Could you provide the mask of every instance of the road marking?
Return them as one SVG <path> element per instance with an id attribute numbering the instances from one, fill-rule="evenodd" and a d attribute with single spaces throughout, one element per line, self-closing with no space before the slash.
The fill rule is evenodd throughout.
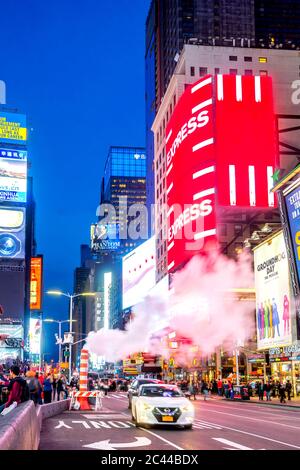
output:
<path id="1" fill-rule="evenodd" d="M 124 419 L 124 415 L 120 413 L 119 414 L 111 413 L 106 413 L 101 414 L 85 415 L 81 415 L 85 418 L 89 420 L 101 420 L 105 419 L 110 420 L 120 419 Z"/>
<path id="2" fill-rule="evenodd" d="M 148 429 L 141 428 L 141 430 L 150 434 L 154 436 L 162 441 L 175 448 L 178 450 L 184 450 L 184 449 L 171 442 L 157 434 L 153 432 L 148 430 Z"/>
<path id="3" fill-rule="evenodd" d="M 195 419 L 195 422 L 194 427 L 196 424 L 196 426 L 200 425 L 198 426 L 214 429 L 222 429 L 221 425 L 217 425 L 204 421 L 197 419 Z"/>
<path id="4" fill-rule="evenodd" d="M 221 414 L 228 415 L 231 417 L 238 417 L 254 421 L 266 422 L 266 420 L 262 419 L 254 418 L 243 415 L 239 415 L 231 413 L 227 413 L 214 410 L 210 409 L 210 412 Z M 280 423 L 272 421 L 268 421 L 268 424 L 273 424 L 299 430 L 300 432 L 300 427 L 298 426 L 294 426 L 282 423 Z"/>
<path id="5" fill-rule="evenodd" d="M 100 450 L 114 450 L 122 448 L 128 448 L 143 447 L 150 446 L 152 442 L 150 439 L 143 437 L 135 437 L 136 440 L 132 442 L 126 443 L 111 443 L 109 439 L 107 440 L 96 442 L 91 444 L 85 445 L 83 447 L 95 449 Z"/>
<path id="6" fill-rule="evenodd" d="M 222 428 L 237 432 L 243 434 L 249 435 L 255 437 L 280 444 L 297 449 L 300 449 L 300 447 L 292 444 L 281 441 L 280 441 L 260 435 L 249 432 L 244 431 L 226 426 L 223 426 L 222 424 Z M 212 411 L 214 410 L 209 410 Z"/>
<path id="7" fill-rule="evenodd" d="M 223 444 L 228 445 L 234 448 L 241 450 L 253 450 L 253 449 L 239 444 L 229 440 L 221 438 L 212 438 L 212 439 L 222 443 Z"/>

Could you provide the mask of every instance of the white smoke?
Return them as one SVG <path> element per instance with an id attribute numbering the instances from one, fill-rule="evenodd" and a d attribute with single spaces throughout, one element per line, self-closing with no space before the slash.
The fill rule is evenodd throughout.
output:
<path id="1" fill-rule="evenodd" d="M 169 351 L 167 347 L 166 334 L 172 331 L 176 331 L 177 335 L 187 338 L 191 343 L 180 348 L 182 362 L 189 361 L 193 354 L 191 345 L 197 345 L 203 354 L 210 354 L 219 346 L 235 347 L 236 343 L 251 337 L 253 331 L 254 303 L 238 300 L 232 291 L 237 288 L 246 288 L 253 287 L 254 282 L 251 264 L 251 260 L 243 255 L 237 262 L 222 255 L 214 254 L 206 257 L 195 257 L 180 271 L 174 274 L 172 282 L 172 289 L 167 297 L 149 295 L 138 305 L 134 309 L 134 318 L 127 327 L 127 331 L 101 329 L 97 332 L 90 333 L 87 339 L 87 348 L 93 353 L 105 357 L 107 361 L 112 362 L 123 359 L 130 354 L 138 352 L 148 352 L 168 357 Z"/>

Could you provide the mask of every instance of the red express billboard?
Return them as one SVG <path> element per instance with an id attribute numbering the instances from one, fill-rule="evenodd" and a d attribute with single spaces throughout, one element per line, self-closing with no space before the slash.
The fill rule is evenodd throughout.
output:
<path id="1" fill-rule="evenodd" d="M 203 252 L 217 242 L 216 215 L 218 207 L 246 209 L 253 208 L 257 210 L 274 207 L 276 203 L 274 196 L 270 191 L 272 187 L 272 175 L 278 163 L 278 158 L 276 124 L 273 107 L 272 82 L 271 77 L 264 77 L 219 75 L 215 77 L 207 76 L 187 88 L 178 103 L 168 124 L 166 132 L 168 224 L 168 263 L 170 272 L 196 253 Z"/>

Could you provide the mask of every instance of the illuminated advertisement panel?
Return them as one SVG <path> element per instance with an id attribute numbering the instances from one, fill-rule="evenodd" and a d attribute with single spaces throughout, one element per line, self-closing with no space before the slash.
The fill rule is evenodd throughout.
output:
<path id="1" fill-rule="evenodd" d="M 42 306 L 42 273 L 43 275 L 42 268 L 42 257 L 36 257 L 31 259 L 30 285 L 30 310 L 41 310 Z"/>
<path id="2" fill-rule="evenodd" d="M 18 203 L 22 203 L 26 202 L 27 184 L 27 152 L 18 150 L 0 149 L 0 200 L 17 202 Z"/>
<path id="3" fill-rule="evenodd" d="M 0 324 L 0 335 L 8 336 L 6 340 L 0 340 L 0 363 L 4 363 L 7 359 L 17 359 L 17 357 L 22 358 L 22 348 L 24 335 L 24 331 L 22 325 L 18 324 Z"/>
<path id="4" fill-rule="evenodd" d="M 0 111 L 0 142 L 12 144 L 26 144 L 27 139 L 26 116 L 22 114 L 9 113 Z"/>
<path id="5" fill-rule="evenodd" d="M 278 346 L 284 346 L 292 343 L 292 314 L 293 309 L 288 259 L 283 232 L 280 232 L 254 249 L 255 282 L 256 296 L 256 314 L 257 336 L 257 345 L 258 349 L 266 349 Z"/>
<path id="6" fill-rule="evenodd" d="M 121 243 L 119 237 L 119 224 L 103 224 L 99 223 L 91 225 L 91 248 L 94 253 L 102 252 L 107 250 L 110 251 L 116 251 L 121 247 Z"/>
<path id="7" fill-rule="evenodd" d="M 274 112 L 272 78 L 267 76 L 246 76 L 218 75 L 215 79 L 215 128 L 217 173 L 217 197 L 218 205 L 243 208 L 265 209 L 275 207 L 277 202 L 274 193 L 269 192 L 273 186 L 272 174 L 279 165 L 276 121 Z"/>
<path id="8" fill-rule="evenodd" d="M 219 207 L 262 210 L 277 206 L 276 196 L 270 192 L 273 186 L 272 176 L 278 164 L 278 152 L 276 124 L 273 106 L 272 78 L 263 76 L 242 76 L 220 75 L 213 77 L 208 75 L 192 85 L 188 86 L 176 106 L 166 129 L 167 183 L 168 229 L 168 271 L 172 272 L 197 253 L 203 253 L 215 246 L 217 239 L 216 220 Z"/>
<path id="9" fill-rule="evenodd" d="M 25 259 L 25 208 L 18 207 L 14 208 L 6 206 L 0 206 L 0 258 L 15 259 Z"/>
<path id="10" fill-rule="evenodd" d="M 41 320 L 39 319 L 34 318 L 30 318 L 29 335 L 29 344 L 30 354 L 34 355 L 38 355 L 40 354 L 41 342 Z"/>
<path id="11" fill-rule="evenodd" d="M 285 202 L 288 219 L 289 227 L 290 239 L 293 251 L 297 273 L 298 279 L 298 284 L 300 281 L 300 184 L 297 187 L 288 193 L 285 197 Z"/>
<path id="12" fill-rule="evenodd" d="M 214 129 L 213 120 L 213 78 L 209 76 L 193 85 L 188 87 L 180 99 L 168 124 L 166 131 L 167 179 L 168 229 L 168 267 L 170 272 L 192 256 L 211 246 L 210 242 L 216 238 L 215 201 Z"/>
<path id="13" fill-rule="evenodd" d="M 148 294 L 152 287 L 154 287 L 156 279 L 156 259 L 155 255 L 156 251 L 155 242 L 155 237 L 152 237 L 139 246 L 124 257 L 123 258 L 122 266 L 123 282 L 123 309 L 133 306 L 142 301 L 144 297 Z"/>

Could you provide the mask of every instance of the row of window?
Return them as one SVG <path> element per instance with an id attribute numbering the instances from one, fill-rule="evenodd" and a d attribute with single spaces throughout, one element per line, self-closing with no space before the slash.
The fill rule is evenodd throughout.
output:
<path id="1" fill-rule="evenodd" d="M 202 77 L 207 75 L 208 73 L 208 68 L 206 67 L 199 67 L 199 76 Z M 238 73 L 238 69 L 229 69 L 229 74 L 232 75 L 237 75 Z M 244 75 L 253 75 L 253 70 L 251 69 L 248 69 L 244 70 Z M 265 76 L 268 75 L 268 71 L 266 70 L 260 70 L 259 73 L 261 76 Z M 195 67 L 191 66 L 193 67 L 190 67 L 190 74 L 191 76 L 195 76 Z M 215 67 L 214 72 L 215 75 L 220 74 L 220 68 L 216 68 Z"/>

